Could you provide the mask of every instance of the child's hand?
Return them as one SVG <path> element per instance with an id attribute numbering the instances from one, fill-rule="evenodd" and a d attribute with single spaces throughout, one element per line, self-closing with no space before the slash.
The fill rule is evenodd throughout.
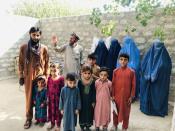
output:
<path id="1" fill-rule="evenodd" d="M 64 113 L 64 111 L 62 109 L 61 112 L 62 116 Z"/>
<path id="2" fill-rule="evenodd" d="M 95 103 L 92 103 L 92 107 L 94 108 L 95 107 Z"/>
<path id="3" fill-rule="evenodd" d="M 130 106 L 132 102 L 132 97 L 130 97 L 128 101 L 128 106 Z"/>
<path id="4" fill-rule="evenodd" d="M 37 105 L 36 104 L 36 101 L 33 101 L 33 106 Z"/>
<path id="5" fill-rule="evenodd" d="M 79 114 L 79 110 L 77 108 L 75 111 L 76 116 L 77 115 Z"/>
<path id="6" fill-rule="evenodd" d="M 43 102 L 40 106 L 42 109 L 44 106 Z"/>
<path id="7" fill-rule="evenodd" d="M 114 97 L 111 97 L 111 101 L 114 101 Z"/>

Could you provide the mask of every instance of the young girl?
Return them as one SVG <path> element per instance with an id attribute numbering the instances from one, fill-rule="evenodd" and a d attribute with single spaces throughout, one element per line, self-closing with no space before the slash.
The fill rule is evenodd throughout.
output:
<path id="1" fill-rule="evenodd" d="M 96 98 L 95 83 L 92 76 L 92 68 L 89 66 L 84 65 L 81 70 L 81 78 L 78 82 L 78 87 L 80 92 L 81 104 L 81 108 L 79 118 L 79 123 L 82 131 L 85 131 L 85 127 L 86 129 L 86 131 L 91 131 L 90 130 L 89 128 L 93 125 L 94 109 Z"/>
<path id="2" fill-rule="evenodd" d="M 110 102 L 111 96 L 111 94 L 112 82 L 108 80 L 108 68 L 104 67 L 101 67 L 100 70 L 100 75 L 99 73 L 100 78 L 95 82 L 96 92 L 96 98 L 95 115 L 95 123 L 96 131 L 99 131 L 100 126 L 104 127 L 103 128 L 103 131 L 107 131 L 108 124 L 110 123 L 111 106 Z"/>
<path id="3" fill-rule="evenodd" d="M 59 131 L 60 129 L 61 122 L 62 116 L 61 112 L 59 110 L 59 102 L 61 89 L 64 85 L 64 77 L 60 76 L 59 69 L 59 65 L 57 64 L 52 63 L 50 66 L 50 77 L 48 79 L 48 85 L 47 83 L 48 87 L 48 121 L 51 122 L 47 129 L 52 129 L 55 125 L 56 123 L 56 131 L 58 130 Z"/>
<path id="4" fill-rule="evenodd" d="M 38 85 L 34 87 L 33 97 L 33 101 L 35 108 L 35 120 L 36 120 L 35 124 L 37 125 L 39 124 L 40 126 L 44 126 L 45 121 L 46 123 L 47 117 L 47 90 L 45 80 L 45 76 L 41 75 L 36 78 L 37 84 Z"/>
<path id="5" fill-rule="evenodd" d="M 77 116 L 81 107 L 80 97 L 79 90 L 76 86 L 76 78 L 75 73 L 68 73 L 66 76 L 66 86 L 62 88 L 60 97 L 59 110 L 60 108 L 62 115 L 63 113 L 63 123 L 64 131 L 75 131 L 75 127 L 77 122 Z"/>

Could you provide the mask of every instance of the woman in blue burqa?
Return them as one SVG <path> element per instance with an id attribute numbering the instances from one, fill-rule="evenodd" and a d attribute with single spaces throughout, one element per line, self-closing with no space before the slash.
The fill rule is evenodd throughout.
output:
<path id="1" fill-rule="evenodd" d="M 127 53 L 129 56 L 129 58 L 128 67 L 132 68 L 135 72 L 136 78 L 136 85 L 135 100 L 139 98 L 140 88 L 140 52 L 136 45 L 135 41 L 134 40 L 131 36 L 125 36 L 123 40 L 123 45 L 119 53 L 119 54 L 123 53 Z M 118 62 L 117 62 L 116 66 L 118 67 L 120 66 Z"/>
<path id="2" fill-rule="evenodd" d="M 164 43 L 159 40 L 155 40 L 150 48 L 146 53 L 143 58 L 143 60 L 141 64 L 141 73 L 140 102 L 140 110 L 144 113 L 148 115 L 162 116 L 163 117 L 168 114 L 168 100 L 169 90 L 170 78 L 172 66 L 171 58 L 170 58 L 169 54 L 164 45 Z"/>

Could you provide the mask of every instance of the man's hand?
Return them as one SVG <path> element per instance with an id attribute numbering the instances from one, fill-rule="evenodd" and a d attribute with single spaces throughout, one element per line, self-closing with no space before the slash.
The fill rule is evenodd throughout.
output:
<path id="1" fill-rule="evenodd" d="M 58 37 L 56 35 L 52 35 L 51 39 L 51 43 L 55 46 L 57 45 L 58 41 Z"/>
<path id="2" fill-rule="evenodd" d="M 36 101 L 33 101 L 33 106 L 37 105 L 36 104 Z"/>
<path id="3" fill-rule="evenodd" d="M 23 86 L 24 84 L 24 78 L 20 78 L 19 81 L 20 86 Z"/>
<path id="4" fill-rule="evenodd" d="M 115 101 L 114 97 L 111 97 L 111 101 L 115 102 Z"/>
<path id="5" fill-rule="evenodd" d="M 62 109 L 61 112 L 62 116 L 64 113 L 64 111 Z"/>
<path id="6" fill-rule="evenodd" d="M 92 107 L 95 108 L 95 103 L 92 103 Z"/>

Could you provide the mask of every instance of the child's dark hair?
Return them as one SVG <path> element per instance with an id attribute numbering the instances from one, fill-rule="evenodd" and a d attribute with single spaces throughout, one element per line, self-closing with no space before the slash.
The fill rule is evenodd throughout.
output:
<path id="1" fill-rule="evenodd" d="M 55 68 L 60 69 L 60 64 L 55 62 L 50 62 L 50 68 Z"/>
<path id="2" fill-rule="evenodd" d="M 71 81 L 76 81 L 76 74 L 74 73 L 67 73 L 66 78 L 66 80 Z"/>
<path id="3" fill-rule="evenodd" d="M 29 34 L 36 32 L 39 32 L 41 36 L 42 32 L 39 28 L 40 27 L 31 27 L 29 31 Z"/>
<path id="4" fill-rule="evenodd" d="M 81 73 L 82 72 L 90 71 L 92 74 L 92 70 L 91 66 L 87 65 L 83 65 L 81 69 Z"/>
<path id="5" fill-rule="evenodd" d="M 106 67 L 101 67 L 99 72 L 105 71 L 106 72 L 109 74 L 110 69 Z"/>
<path id="6" fill-rule="evenodd" d="M 126 53 L 121 53 L 120 55 L 119 53 L 119 58 L 122 57 L 127 58 L 129 62 L 129 55 Z"/>
<path id="7" fill-rule="evenodd" d="M 39 75 L 36 79 L 37 82 L 42 80 L 46 81 L 46 77 L 43 75 Z"/>
<path id="8" fill-rule="evenodd" d="M 89 54 L 88 57 L 89 59 L 96 60 L 97 58 L 95 54 L 93 53 Z"/>

